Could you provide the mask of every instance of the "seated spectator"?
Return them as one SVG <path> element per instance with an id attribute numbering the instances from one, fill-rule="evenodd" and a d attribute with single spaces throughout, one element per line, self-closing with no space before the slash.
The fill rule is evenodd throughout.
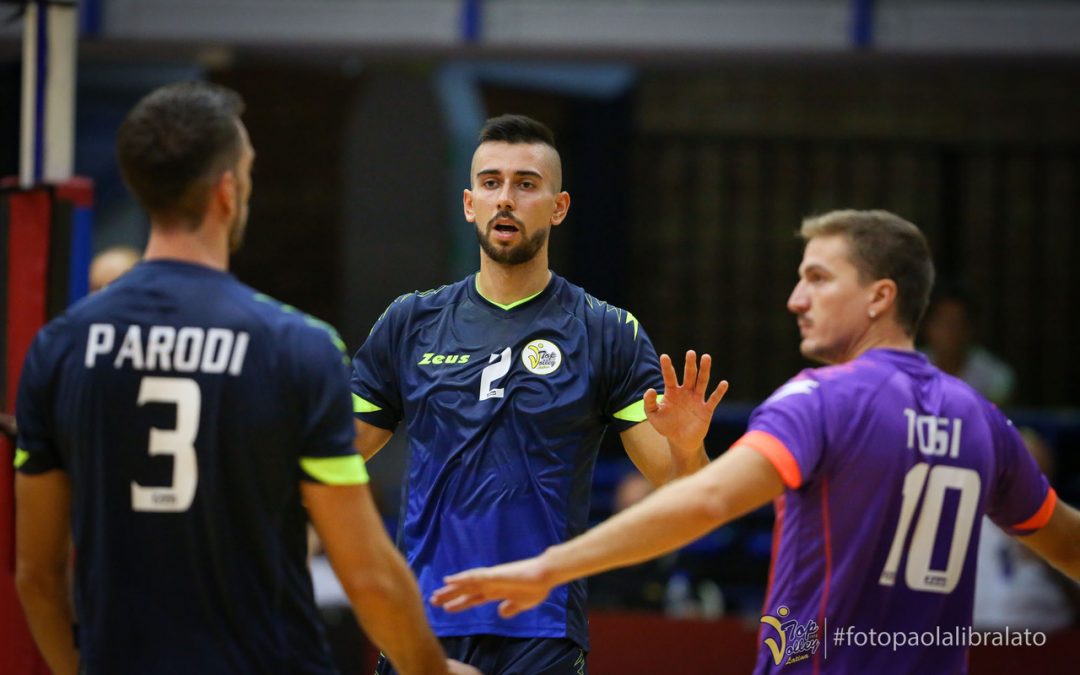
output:
<path id="1" fill-rule="evenodd" d="M 976 309 L 970 297 L 960 289 L 942 284 L 925 317 L 923 333 L 926 341 L 924 351 L 932 363 L 945 372 L 960 378 L 997 405 L 1004 405 L 1011 399 L 1015 385 L 1015 373 L 1009 365 L 977 344 L 975 335 Z"/>
<path id="2" fill-rule="evenodd" d="M 973 624 L 977 630 L 999 630 L 1008 627 L 1013 630 L 1031 629 L 1048 632 L 1068 627 L 1076 622 L 1080 598 L 1080 587 L 1044 562 L 1015 539 L 1005 534 L 988 519 L 984 517 L 979 541 Z M 1042 471 L 1053 481 L 1054 467 L 1053 451 L 1043 438 L 1032 429 L 1022 429 L 1021 433 L 1029 450 Z"/>
<path id="3" fill-rule="evenodd" d="M 664 611 L 667 586 L 676 554 L 666 556 L 637 565 L 614 570 L 588 579 L 589 606 L 611 609 L 652 611 Z M 615 489 L 613 500 L 613 513 L 617 513 L 642 500 L 654 490 L 646 478 L 634 470 L 625 474 L 619 481 Z"/>
<path id="4" fill-rule="evenodd" d="M 90 279 L 89 284 L 91 294 L 104 288 L 129 270 L 140 261 L 141 255 L 133 248 L 126 246 L 112 246 L 98 253 L 91 262 L 89 275 Z"/>

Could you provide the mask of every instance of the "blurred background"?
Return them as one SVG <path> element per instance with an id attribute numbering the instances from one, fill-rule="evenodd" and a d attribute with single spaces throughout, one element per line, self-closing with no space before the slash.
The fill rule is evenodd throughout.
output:
<path id="1" fill-rule="evenodd" d="M 239 279 L 335 325 L 354 351 L 385 306 L 399 294 L 454 281 L 478 268 L 475 239 L 460 210 L 476 135 L 485 117 L 511 111 L 533 116 L 556 130 L 572 204 L 568 219 L 552 236 L 552 267 L 596 296 L 635 312 L 660 352 L 707 351 L 732 387 L 707 442 L 714 455 L 739 436 L 754 405 L 803 367 L 795 322 L 784 308 L 802 249 L 794 234 L 804 216 L 839 208 L 885 208 L 916 222 L 929 236 L 944 291 L 920 342 L 945 367 L 969 378 L 1041 439 L 1056 465 L 1058 491 L 1067 501 L 1080 502 L 1080 266 L 1080 3 L 1073 0 L 244 0 L 82 0 L 76 100 L 76 173 L 95 181 L 94 250 L 146 243 L 147 221 L 121 185 L 113 151 L 114 134 L 128 108 L 151 88 L 180 79 L 205 79 L 229 85 L 248 101 L 244 117 L 258 155 L 247 243 L 232 263 Z M 622 672 L 601 653 L 606 634 L 666 634 L 653 623 L 646 632 L 624 623 L 627 611 L 653 611 L 689 621 L 733 616 L 749 618 L 739 640 L 688 647 L 685 659 L 707 658 L 711 648 L 751 654 L 768 568 L 772 511 L 765 509 L 646 569 L 594 582 L 596 614 L 593 672 Z M 0 176 L 17 174 L 21 27 L 14 10 L 0 4 Z M 597 521 L 640 495 L 617 439 L 608 438 L 598 467 L 593 512 Z M 399 443 L 371 463 L 392 528 L 403 453 Z M 988 673 L 1008 660 L 999 654 L 975 665 Z M 346 667 L 367 657 L 359 645 L 342 659 Z M 346 625 L 338 646 L 356 640 Z"/>

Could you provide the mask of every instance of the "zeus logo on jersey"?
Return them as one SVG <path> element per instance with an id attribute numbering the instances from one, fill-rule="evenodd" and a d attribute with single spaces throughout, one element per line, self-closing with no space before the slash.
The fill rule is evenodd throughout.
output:
<path id="1" fill-rule="evenodd" d="M 84 362 L 86 368 L 96 367 L 99 357 L 107 357 L 113 368 L 129 367 L 137 371 L 225 373 L 236 376 L 241 373 L 250 339 L 248 332 L 237 332 L 224 328 L 148 326 L 144 336 L 143 327 L 134 324 L 127 328 L 117 349 L 116 327 L 110 324 L 96 323 L 90 325 Z"/>
<path id="2" fill-rule="evenodd" d="M 471 355 L 465 354 L 446 354 L 424 353 L 422 358 L 416 365 L 430 365 L 453 364 L 466 364 L 469 360 Z"/>

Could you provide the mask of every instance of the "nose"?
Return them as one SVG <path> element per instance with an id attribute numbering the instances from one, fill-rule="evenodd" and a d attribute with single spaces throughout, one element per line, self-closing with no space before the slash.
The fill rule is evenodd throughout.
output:
<path id="1" fill-rule="evenodd" d="M 498 195 L 497 206 L 497 211 L 514 211 L 514 202 L 510 191 L 511 189 L 510 181 L 506 181 L 503 185 Z"/>
<path id="2" fill-rule="evenodd" d="M 809 298 L 804 288 L 804 281 L 799 281 L 792 290 L 787 302 L 787 307 L 789 311 L 795 314 L 800 314 L 806 311 L 809 306 Z"/>

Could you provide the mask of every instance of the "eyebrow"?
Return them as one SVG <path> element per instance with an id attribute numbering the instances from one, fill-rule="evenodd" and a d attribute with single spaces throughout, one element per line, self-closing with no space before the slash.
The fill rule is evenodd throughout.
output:
<path id="1" fill-rule="evenodd" d="M 515 171 L 514 176 L 530 176 L 543 179 L 543 175 L 538 171 L 529 169 Z M 493 169 L 484 169 L 477 172 L 477 177 L 492 175 L 502 175 L 502 170 L 491 168 Z"/>
<path id="2" fill-rule="evenodd" d="M 810 271 L 817 270 L 824 272 L 831 275 L 831 271 L 826 267 L 820 263 L 813 262 L 801 267 L 797 270 L 799 275 L 804 275 Z"/>

